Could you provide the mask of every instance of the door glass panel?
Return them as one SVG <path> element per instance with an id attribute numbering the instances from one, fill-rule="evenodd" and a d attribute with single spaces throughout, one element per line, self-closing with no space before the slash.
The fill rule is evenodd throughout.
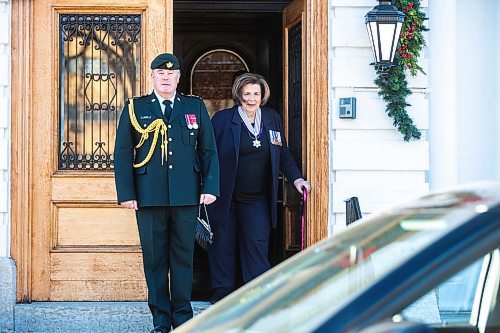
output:
<path id="1" fill-rule="evenodd" d="M 141 64 L 141 15 L 61 14 L 59 18 L 59 140 L 58 170 L 113 170 L 113 160 L 114 143 L 117 124 L 125 99 L 138 94 L 140 90 Z"/>
<path id="2" fill-rule="evenodd" d="M 200 56 L 195 63 L 192 69 L 190 80 L 191 86 L 191 93 L 202 97 L 211 116 L 218 111 L 233 106 L 232 95 L 232 83 L 237 75 L 249 70 L 248 66 L 241 56 L 231 50 L 221 49 L 214 49 Z"/>
<path id="3" fill-rule="evenodd" d="M 479 280 L 480 273 L 483 266 L 488 264 L 489 260 L 489 254 L 486 258 L 482 258 L 452 277 L 447 280 L 419 299 L 400 313 L 405 320 L 419 322 L 435 326 L 464 325 L 468 325 L 470 322 L 474 300 L 478 286 L 482 286 Z"/>

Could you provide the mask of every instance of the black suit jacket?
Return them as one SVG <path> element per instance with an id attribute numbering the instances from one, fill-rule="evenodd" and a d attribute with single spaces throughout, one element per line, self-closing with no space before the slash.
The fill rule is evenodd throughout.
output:
<path id="1" fill-rule="evenodd" d="M 233 108 L 222 110 L 218 112 L 213 116 L 212 121 L 216 140 L 220 166 L 220 171 L 222 176 L 220 185 L 221 195 L 219 199 L 214 203 L 208 206 L 210 218 L 217 221 L 222 221 L 228 216 L 229 208 L 235 184 L 238 162 L 240 143 L 241 125 L 242 121 L 238 111 L 238 107 L 234 106 Z M 300 172 L 288 149 L 282 127 L 281 119 L 276 111 L 270 107 L 264 106 L 262 109 L 263 135 L 267 135 L 269 141 L 271 160 L 272 177 L 269 185 L 272 226 L 276 227 L 277 214 L 276 205 L 278 189 L 278 184 L 279 170 L 283 173 L 288 180 L 293 181 L 302 177 Z M 280 133 L 282 146 L 276 145 L 271 142 L 270 134 L 270 130 Z"/>
<path id="2" fill-rule="evenodd" d="M 171 116 L 167 119 L 162 113 L 160 105 L 156 95 L 152 94 L 134 99 L 135 116 L 142 129 L 146 128 L 150 123 L 159 118 L 163 120 L 168 127 L 167 131 L 168 143 L 166 153 L 169 161 L 162 161 L 160 134 L 151 160 L 147 164 L 139 168 L 133 168 L 133 163 L 142 162 L 150 150 L 154 134 L 150 133 L 145 143 L 139 148 L 135 148 L 142 135 L 134 129 L 131 123 L 129 113 L 129 103 L 128 100 L 121 115 L 116 137 L 114 155 L 116 188 L 119 202 L 131 200 L 137 200 L 140 207 L 149 206 L 175 206 L 198 205 L 200 193 L 219 195 L 219 167 L 213 129 L 205 106 L 201 98 L 176 94 L 174 106 Z M 195 115 L 198 125 L 197 129 L 188 129 L 185 114 Z"/>

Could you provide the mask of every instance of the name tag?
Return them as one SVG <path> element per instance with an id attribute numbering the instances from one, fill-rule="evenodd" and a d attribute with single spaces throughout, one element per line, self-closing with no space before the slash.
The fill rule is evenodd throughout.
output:
<path id="1" fill-rule="evenodd" d="M 140 116 L 140 120 L 149 119 L 153 118 L 152 117 L 147 115 L 142 115 L 144 116 Z"/>

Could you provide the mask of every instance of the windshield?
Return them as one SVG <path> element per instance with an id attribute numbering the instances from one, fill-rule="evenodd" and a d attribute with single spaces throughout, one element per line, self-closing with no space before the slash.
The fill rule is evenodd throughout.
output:
<path id="1" fill-rule="evenodd" d="M 487 207 L 482 199 L 469 193 L 460 197 L 444 197 L 436 203 L 435 197 L 432 205 L 425 200 L 411 207 L 396 210 L 370 218 L 368 222 L 361 221 L 335 237 L 325 240 L 297 255 L 240 289 L 218 304 L 212 307 L 203 314 L 180 327 L 180 332 L 306 332 L 316 327 L 361 290 L 375 281 L 413 254 L 440 237 L 449 229 L 462 222 L 471 218 Z M 471 203 L 459 207 L 464 202 Z"/>

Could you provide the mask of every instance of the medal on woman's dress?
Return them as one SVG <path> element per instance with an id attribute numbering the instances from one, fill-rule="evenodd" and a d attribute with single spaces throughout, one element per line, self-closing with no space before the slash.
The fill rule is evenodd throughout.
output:
<path id="1" fill-rule="evenodd" d="M 238 110 L 240 115 L 247 130 L 249 136 L 252 140 L 253 146 L 257 148 L 261 147 L 261 142 L 259 138 L 262 133 L 263 127 L 261 120 L 261 111 L 259 107 L 256 112 L 255 118 L 255 122 L 256 123 L 252 124 L 243 109 L 239 105 Z"/>

